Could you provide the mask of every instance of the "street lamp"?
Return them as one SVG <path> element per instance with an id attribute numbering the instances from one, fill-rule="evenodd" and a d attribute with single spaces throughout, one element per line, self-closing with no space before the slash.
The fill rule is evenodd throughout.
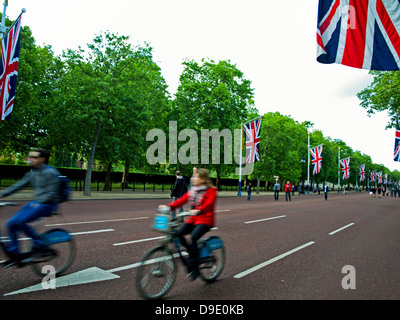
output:
<path id="1" fill-rule="evenodd" d="M 304 155 L 301 159 L 302 167 L 302 186 L 301 193 L 305 194 L 304 187 L 304 166 L 306 162 L 305 158 L 304 160 Z"/>

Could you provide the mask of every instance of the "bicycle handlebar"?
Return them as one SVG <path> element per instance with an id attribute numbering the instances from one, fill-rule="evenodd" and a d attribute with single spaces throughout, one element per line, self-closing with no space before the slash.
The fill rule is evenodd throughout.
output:
<path id="1" fill-rule="evenodd" d="M 170 207 L 165 207 L 167 208 L 157 208 L 158 211 L 162 214 L 169 215 L 171 210 L 170 211 Z M 176 217 L 195 216 L 197 214 L 190 214 L 192 213 L 185 211 L 187 212 L 182 212 L 177 215 Z"/>

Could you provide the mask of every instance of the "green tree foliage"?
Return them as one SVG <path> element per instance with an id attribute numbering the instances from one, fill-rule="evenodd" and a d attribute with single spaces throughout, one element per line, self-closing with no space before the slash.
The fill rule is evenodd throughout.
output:
<path id="1" fill-rule="evenodd" d="M 388 72 L 376 71 L 370 71 L 370 74 L 374 75 L 374 79 L 370 86 L 360 92 L 357 95 L 361 102 L 361 106 L 366 109 L 370 116 L 376 112 L 387 111 L 388 115 L 390 119 L 387 128 L 394 127 L 399 119 L 400 103 L 400 76 L 399 72 L 393 71 Z"/>
<path id="2" fill-rule="evenodd" d="M 184 62 L 184 69 L 180 77 L 180 83 L 173 104 L 173 108 L 169 118 L 178 122 L 178 131 L 185 128 L 189 128 L 195 130 L 200 138 L 202 129 L 215 129 L 220 132 L 225 129 L 229 129 L 233 135 L 235 129 L 239 129 L 241 124 L 253 116 L 257 115 L 257 111 L 253 106 L 254 102 L 253 99 L 254 95 L 250 80 L 246 79 L 241 71 L 229 61 L 224 61 L 214 62 L 213 60 L 203 59 L 200 64 L 190 59 Z M 211 140 L 210 142 L 210 152 L 208 168 L 216 171 L 218 177 L 223 173 L 232 173 L 232 165 L 226 166 L 221 159 L 221 164 L 214 164 L 212 161 Z M 221 139 L 221 143 L 220 150 L 224 150 L 224 139 Z M 233 159 L 233 150 L 231 159 Z"/>
<path id="3" fill-rule="evenodd" d="M 145 146 L 144 139 L 147 124 L 157 120 L 157 116 L 167 105 L 166 83 L 161 76 L 159 67 L 152 61 L 152 50 L 148 45 L 134 48 L 128 41 L 129 37 L 121 36 L 107 32 L 95 37 L 93 43 L 88 45 L 87 52 L 81 48 L 75 51 L 69 50 L 64 52 L 64 57 L 65 68 L 62 76 L 60 101 L 57 108 L 52 115 L 57 121 L 57 126 L 53 126 L 51 136 L 56 137 L 61 132 L 66 133 L 62 140 L 57 140 L 60 147 L 72 150 L 78 150 L 87 156 L 88 166 L 85 183 L 85 194 L 90 195 L 91 172 L 97 148 L 99 152 L 97 158 L 108 164 L 120 160 L 130 163 L 139 160 L 138 155 L 143 155 Z"/>

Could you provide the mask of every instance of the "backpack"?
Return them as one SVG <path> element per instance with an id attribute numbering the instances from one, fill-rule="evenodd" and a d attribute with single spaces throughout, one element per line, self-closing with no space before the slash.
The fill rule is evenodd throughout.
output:
<path id="1" fill-rule="evenodd" d="M 59 203 L 65 202 L 69 200 L 72 189 L 70 186 L 70 180 L 65 176 L 59 176 L 60 182 L 60 188 L 59 192 L 60 196 L 60 201 Z"/>

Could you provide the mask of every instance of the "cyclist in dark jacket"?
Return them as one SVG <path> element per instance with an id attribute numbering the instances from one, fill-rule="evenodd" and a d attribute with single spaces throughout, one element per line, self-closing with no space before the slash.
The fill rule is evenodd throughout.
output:
<path id="1" fill-rule="evenodd" d="M 10 243 L 6 248 L 11 258 L 9 262 L 10 265 L 17 263 L 27 258 L 27 256 L 20 253 L 18 242 L 18 233 L 23 232 L 28 236 L 32 238 L 34 245 L 32 253 L 28 259 L 33 259 L 45 255 L 47 249 L 40 237 L 32 227 L 27 224 L 37 220 L 43 217 L 49 216 L 57 209 L 57 205 L 60 201 L 60 173 L 54 168 L 48 165 L 49 153 L 47 150 L 40 149 L 30 152 L 28 161 L 33 170 L 25 174 L 22 180 L 3 191 L 0 195 L 0 197 L 5 197 L 18 191 L 29 184 L 34 188 L 34 192 L 33 201 L 29 202 L 18 211 L 6 224 L 10 238 Z"/>
<path id="2" fill-rule="evenodd" d="M 173 188 L 171 192 L 170 196 L 173 200 L 174 201 L 182 197 L 187 191 L 186 183 L 184 177 L 182 176 L 180 171 L 178 171 L 174 174 L 176 175 L 176 180 Z M 180 207 L 179 209 L 179 213 L 183 212 L 184 211 L 183 207 Z M 176 213 L 174 210 L 172 213 L 172 217 L 175 218 L 176 214 Z"/>

